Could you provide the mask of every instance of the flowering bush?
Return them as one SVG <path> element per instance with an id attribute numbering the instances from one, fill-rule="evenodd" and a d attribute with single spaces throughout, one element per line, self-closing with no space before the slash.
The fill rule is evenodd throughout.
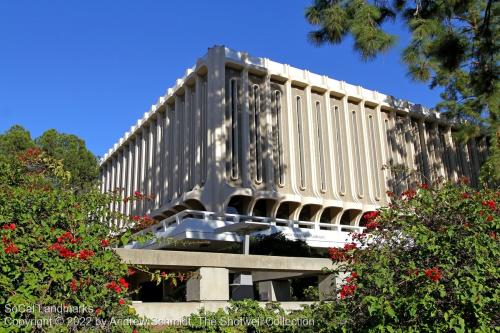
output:
<path id="1" fill-rule="evenodd" d="M 38 149 L 30 148 L 15 158 L 0 160 L 0 266 L 2 271 L 0 277 L 0 331 L 34 331 L 35 325 L 15 325 L 17 319 L 35 320 L 63 318 L 53 330 L 58 331 L 73 331 L 87 327 L 94 332 L 99 329 L 107 331 L 130 332 L 135 328 L 128 325 L 111 324 L 110 319 L 127 319 L 134 318 L 129 305 L 129 285 L 127 279 L 127 266 L 121 263 L 118 257 L 109 247 L 119 245 L 119 239 L 110 237 L 110 222 L 120 217 L 108 209 L 115 195 L 104 195 L 92 188 L 85 192 L 74 192 L 69 181 L 70 175 L 63 169 L 61 162 L 54 160 Z M 59 307 L 58 313 L 42 310 L 49 306 Z M 78 311 L 64 311 L 60 309 L 73 309 L 79 307 Z M 51 327 L 44 324 L 44 331 Z M 126 232 L 122 237 L 129 238 Z"/>
<path id="2" fill-rule="evenodd" d="M 334 272 L 346 277 L 337 287 L 338 297 L 332 302 L 318 304 L 304 311 L 316 320 L 311 332 L 464 332 L 469 331 L 492 332 L 498 330 L 500 325 L 500 291 L 498 287 L 500 248 L 497 235 L 500 225 L 499 192 L 487 189 L 477 190 L 462 184 L 439 184 L 437 188 L 421 184 L 417 190 L 406 191 L 399 197 L 394 197 L 389 207 L 364 215 L 368 233 L 353 235 L 358 245 L 348 244 L 342 249 L 330 249 L 329 254 L 337 268 Z"/>

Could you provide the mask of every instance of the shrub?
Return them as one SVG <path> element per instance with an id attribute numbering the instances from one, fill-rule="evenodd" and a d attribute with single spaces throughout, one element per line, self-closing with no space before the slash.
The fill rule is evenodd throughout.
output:
<path id="1" fill-rule="evenodd" d="M 128 300 L 127 266 L 121 263 L 118 256 L 109 248 L 118 244 L 119 240 L 111 238 L 109 224 L 119 217 L 108 209 L 116 196 L 100 194 L 96 189 L 90 189 L 84 193 L 76 193 L 70 185 L 70 174 L 64 170 L 61 162 L 51 158 L 37 148 L 30 148 L 13 158 L 0 160 L 0 265 L 2 271 L 0 277 L 0 330 L 17 331 L 43 330 L 32 320 L 38 320 L 46 331 L 102 330 L 123 332 L 132 331 L 133 327 L 127 324 L 111 323 L 111 318 L 117 320 L 134 318 Z M 31 320 L 32 325 L 20 324 L 19 320 Z"/>
<path id="2" fill-rule="evenodd" d="M 473 331 L 490 332 L 498 330 L 500 322 L 499 308 L 500 292 L 498 286 L 500 249 L 497 235 L 500 224 L 499 209 L 499 193 L 489 189 L 475 190 L 463 183 L 448 184 L 432 187 L 423 184 L 416 190 L 406 191 L 386 208 L 365 215 L 370 233 L 352 235 L 360 242 L 348 244 L 342 249 L 330 249 L 331 259 L 339 266 L 335 273 L 344 273 L 346 277 L 338 288 L 338 298 L 330 303 L 321 303 L 305 310 L 304 315 L 315 317 L 315 326 L 310 332 L 436 332 L 440 331 L 465 332 Z"/>

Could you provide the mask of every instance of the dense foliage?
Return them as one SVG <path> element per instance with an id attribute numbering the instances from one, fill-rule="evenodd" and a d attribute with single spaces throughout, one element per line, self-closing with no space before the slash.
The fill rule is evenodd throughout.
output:
<path id="1" fill-rule="evenodd" d="M 0 158 L 9 158 L 18 154 L 26 149 L 36 147 L 41 149 L 49 156 L 62 161 L 62 165 L 65 170 L 70 172 L 71 176 L 69 184 L 76 189 L 81 190 L 87 189 L 96 184 L 98 175 L 98 162 L 96 157 L 87 149 L 83 140 L 72 134 L 68 134 L 60 133 L 53 129 L 47 130 L 39 137 L 33 140 L 29 132 L 19 125 L 15 125 L 0 136 Z"/>
<path id="2" fill-rule="evenodd" d="M 402 54 L 403 61 L 407 64 L 409 76 L 416 80 L 429 83 L 432 88 L 439 86 L 443 88 L 442 101 L 436 107 L 446 116 L 459 124 L 458 138 L 465 141 L 470 138 L 486 134 L 491 142 L 491 151 L 490 158 L 483 169 L 483 178 L 500 180 L 500 157 L 499 96 L 500 24 L 500 2 L 489 0 L 447 0 L 435 1 L 405 0 L 383 1 L 353 0 L 314 0 L 313 5 L 306 10 L 306 20 L 318 28 L 309 34 L 311 41 L 319 45 L 326 43 L 339 44 L 350 34 L 354 40 L 354 48 L 365 59 L 370 59 L 395 45 L 397 37 L 384 30 L 384 24 L 393 20 L 402 20 L 411 32 L 411 41 Z"/>
<path id="3" fill-rule="evenodd" d="M 133 318 L 127 300 L 128 294 L 127 266 L 121 263 L 117 255 L 109 248 L 119 241 L 111 238 L 108 225 L 114 218 L 109 209 L 109 204 L 114 200 L 113 196 L 105 195 L 91 189 L 83 193 L 75 192 L 69 182 L 69 175 L 60 161 L 55 160 L 37 148 L 29 148 L 17 155 L 0 160 L 0 266 L 2 271 L 0 275 L 0 331 L 32 331 L 40 324 L 45 331 L 73 331 L 77 328 L 93 327 L 92 331 L 100 329 L 122 332 L 132 331 L 132 327 L 126 324 L 112 323 L 111 318 L 116 320 Z M 19 320 L 31 321 L 31 325 Z M 47 324 L 47 320 L 52 320 L 52 325 Z"/>
<path id="4" fill-rule="evenodd" d="M 500 224 L 499 204 L 500 193 L 486 189 L 477 191 L 464 184 L 457 185 L 447 184 L 432 188 L 423 183 L 417 191 L 408 190 L 400 198 L 394 198 L 392 205 L 377 212 L 366 214 L 367 226 L 373 232 L 353 235 L 360 242 L 345 245 L 344 249 L 330 249 L 330 257 L 338 265 L 338 271 L 346 276 L 342 285 L 338 287 L 338 298 L 331 303 L 322 303 L 305 310 L 315 321 L 315 326 L 310 332 L 333 332 L 337 331 L 360 332 L 467 332 L 471 331 L 492 332 L 500 329 L 500 291 L 497 284 L 500 279 L 500 249 L 498 235 Z"/>

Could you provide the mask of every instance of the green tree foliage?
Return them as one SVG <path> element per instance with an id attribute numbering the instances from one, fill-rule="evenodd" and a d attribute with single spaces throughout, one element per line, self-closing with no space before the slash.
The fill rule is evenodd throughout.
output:
<path id="1" fill-rule="evenodd" d="M 98 166 L 98 162 L 95 156 L 87 149 L 83 140 L 74 135 L 69 134 L 59 133 L 55 129 L 50 129 L 45 132 L 39 137 L 35 139 L 35 144 L 49 155 L 55 158 L 63 161 L 66 170 L 71 173 L 71 184 L 78 188 L 85 188 L 90 184 L 94 184 L 99 174 Z"/>
<path id="2" fill-rule="evenodd" d="M 0 135 L 0 156 L 12 156 L 31 147 L 34 147 L 34 143 L 31 137 L 30 132 L 26 130 L 22 127 L 18 125 L 14 125 L 8 130 L 3 134 Z"/>
<path id="3" fill-rule="evenodd" d="M 429 83 L 432 88 L 439 86 L 443 88 L 442 100 L 436 107 L 459 126 L 458 138 L 465 141 L 472 137 L 488 134 L 491 144 L 491 156 L 483 171 L 483 175 L 500 181 L 500 163 L 499 92 L 500 8 L 500 2 L 491 0 L 448 0 L 436 1 L 409 0 L 379 1 L 353 0 L 315 0 L 312 6 L 308 7 L 305 15 L 308 22 L 319 28 L 309 33 L 310 40 L 319 45 L 327 43 L 336 44 L 341 42 L 350 34 L 354 40 L 354 49 L 366 60 L 374 58 L 379 53 L 387 50 L 396 43 L 396 37 L 384 30 L 384 23 L 398 19 L 404 21 L 411 33 L 411 41 L 402 54 L 403 61 L 407 64 L 409 76 L 413 79 Z"/>
<path id="4" fill-rule="evenodd" d="M 60 133 L 53 129 L 48 130 L 32 141 L 30 132 L 17 124 L 0 136 L 0 156 L 7 157 L 14 156 L 28 148 L 33 147 L 41 148 L 48 155 L 63 162 L 63 166 L 71 175 L 70 184 L 77 189 L 85 189 L 95 184 L 98 178 L 99 171 L 97 158 L 87 149 L 83 140 L 74 135 L 68 134 Z"/>
<path id="5" fill-rule="evenodd" d="M 311 332 L 495 332 L 500 328 L 500 291 L 497 284 L 500 279 L 500 247 L 498 236 L 500 225 L 500 193 L 488 189 L 477 191 L 465 185 L 444 184 L 440 189 L 423 186 L 417 191 L 410 190 L 394 200 L 390 207 L 365 215 L 367 226 L 373 232 L 353 235 L 359 242 L 348 244 L 342 249 L 330 249 L 330 256 L 344 277 L 343 283 L 337 287 L 337 297 L 333 302 L 317 304 L 305 310 L 304 314 L 315 319 L 315 327 L 311 328 Z"/>
<path id="6" fill-rule="evenodd" d="M 79 319 L 89 318 L 88 325 L 94 327 L 101 322 L 104 328 L 121 332 L 133 331 L 127 326 L 113 328 L 109 321 L 112 318 L 128 318 L 132 315 L 126 301 L 128 295 L 127 266 L 121 263 L 119 258 L 110 248 L 113 244 L 117 245 L 118 241 L 109 238 L 110 232 L 108 225 L 115 217 L 108 208 L 114 197 L 100 193 L 95 188 L 80 194 L 75 192 L 69 182 L 69 173 L 64 169 L 62 164 L 37 148 L 30 148 L 24 152 L 0 162 L 0 271 L 0 330 L 32 332 L 36 327 L 32 325 L 15 325 L 18 319 L 34 320 L 64 318 L 52 331 L 74 331 L 87 325 Z M 80 312 L 52 313 L 43 311 L 45 306 L 65 307 L 83 307 Z M 39 331 L 52 329 L 46 323 Z M 35 310 L 25 312 L 26 308 Z"/>

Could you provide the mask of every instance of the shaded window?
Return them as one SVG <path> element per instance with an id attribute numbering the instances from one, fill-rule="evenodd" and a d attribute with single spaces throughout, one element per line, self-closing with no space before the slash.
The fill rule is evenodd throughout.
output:
<path id="1" fill-rule="evenodd" d="M 275 115 L 274 120 L 274 133 L 275 147 L 276 161 L 277 165 L 275 178 L 278 180 L 278 185 L 283 186 L 285 182 L 284 177 L 283 159 L 281 130 L 282 122 L 282 96 L 281 91 L 274 91 L 274 111 Z"/>
<path id="2" fill-rule="evenodd" d="M 371 165 L 373 177 L 375 192 L 375 196 L 378 200 L 380 198 L 381 192 L 378 174 L 378 167 L 377 169 L 378 162 L 378 158 L 376 146 L 376 140 L 374 124 L 373 116 L 369 114 L 368 119 L 368 127 L 370 142 L 370 155 Z"/>
<path id="3" fill-rule="evenodd" d="M 230 145 L 229 149 L 230 159 L 230 170 L 231 178 L 237 179 L 239 175 L 238 154 L 238 148 L 239 144 L 238 139 L 238 107 L 239 103 L 238 98 L 238 82 L 235 78 L 230 81 L 229 104 L 229 123 L 230 129 L 229 134 L 230 138 L 229 139 Z"/>
<path id="4" fill-rule="evenodd" d="M 321 191 L 325 192 L 326 190 L 326 181 L 324 159 L 323 139 L 322 130 L 322 126 L 321 107 L 320 102 L 316 102 L 316 119 L 317 131 L 318 149 L 320 169 L 320 185 Z"/>
<path id="5" fill-rule="evenodd" d="M 352 131 L 354 148 L 355 160 L 357 180 L 356 179 L 358 195 L 363 196 L 363 177 L 361 167 L 361 157 L 359 137 L 358 127 L 356 113 L 355 111 L 352 111 Z"/>
<path id="6" fill-rule="evenodd" d="M 261 133 L 260 118 L 261 112 L 260 107 L 261 103 L 260 98 L 260 89 L 258 85 L 253 85 L 251 90 L 252 98 L 252 131 L 253 129 L 252 137 L 252 142 L 254 147 L 253 151 L 254 155 L 255 171 L 255 178 L 256 182 L 262 182 L 262 150 Z"/>
<path id="7" fill-rule="evenodd" d="M 300 185 L 301 189 L 305 189 L 306 186 L 305 181 L 305 172 L 304 149 L 303 127 L 302 112 L 302 101 L 300 96 L 296 96 L 296 105 L 297 127 L 298 133 L 299 155 L 299 165 L 300 181 Z"/>
<path id="8" fill-rule="evenodd" d="M 334 112 L 335 130 L 335 134 L 337 146 L 337 159 L 339 178 L 339 189 L 340 193 L 345 194 L 344 166 L 343 157 L 343 152 L 342 139 L 341 130 L 340 111 L 338 106 L 334 106 L 333 110 Z"/>
<path id="9" fill-rule="evenodd" d="M 201 130 L 201 139 L 200 141 L 201 149 L 200 159 L 201 163 L 201 182 L 202 186 L 206 181 L 207 165 L 207 137 L 208 133 L 207 128 L 207 82 L 203 81 L 201 88 L 201 105 L 200 109 L 201 115 L 200 114 Z"/>

